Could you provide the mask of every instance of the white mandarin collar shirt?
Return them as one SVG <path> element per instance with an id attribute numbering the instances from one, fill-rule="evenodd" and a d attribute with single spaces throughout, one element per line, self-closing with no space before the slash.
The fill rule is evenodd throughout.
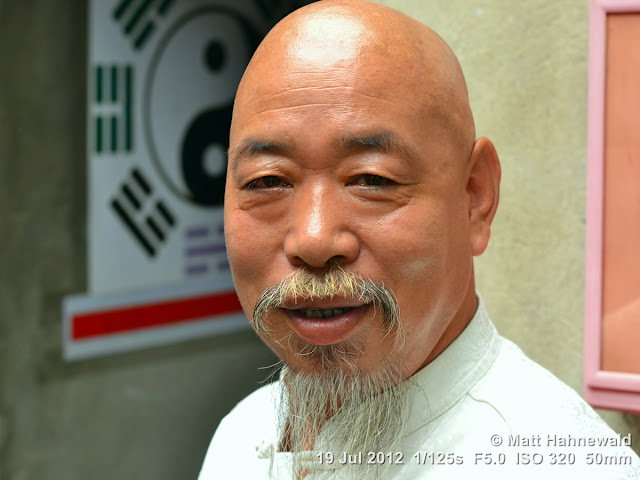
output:
<path id="1" fill-rule="evenodd" d="M 616 435 L 575 392 L 543 368 L 526 357 L 519 348 L 498 334 L 487 313 L 483 302 L 479 296 L 478 309 L 468 326 L 436 359 L 410 378 L 415 387 L 408 390 L 410 415 L 399 452 L 381 452 L 385 459 L 403 460 L 392 465 L 382 478 L 395 479 L 502 479 L 525 478 L 615 480 L 640 478 L 640 462 L 631 449 L 621 446 L 587 448 L 570 444 L 582 439 L 617 439 Z M 292 479 L 290 452 L 276 452 L 279 443 L 276 414 L 280 400 L 280 381 L 263 387 L 246 398 L 222 421 L 210 445 L 199 480 L 235 478 L 270 479 Z M 333 424 L 340 422 L 337 415 L 327 425 L 318 439 L 315 451 L 303 452 L 304 466 L 317 473 L 306 475 L 305 480 L 320 478 L 350 479 L 353 472 L 349 466 L 339 463 L 340 452 L 335 452 L 334 463 L 320 462 L 319 454 L 333 450 L 326 442 Z M 597 459 L 606 457 L 629 460 L 630 465 L 594 465 Z M 363 451 L 362 461 L 369 461 L 371 453 Z"/>

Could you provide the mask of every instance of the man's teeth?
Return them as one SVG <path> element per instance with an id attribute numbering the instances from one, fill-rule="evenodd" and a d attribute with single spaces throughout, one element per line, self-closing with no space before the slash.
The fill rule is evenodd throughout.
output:
<path id="1" fill-rule="evenodd" d="M 313 318 L 330 318 L 339 315 L 348 311 L 352 309 L 350 306 L 345 308 L 321 309 L 302 309 L 298 311 L 301 315 Z"/>

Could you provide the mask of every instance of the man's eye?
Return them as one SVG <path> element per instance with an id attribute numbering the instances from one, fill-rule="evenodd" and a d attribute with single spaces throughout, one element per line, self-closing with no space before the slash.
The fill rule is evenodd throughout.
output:
<path id="1" fill-rule="evenodd" d="M 358 177 L 354 183 L 357 184 L 369 186 L 383 186 L 395 184 L 392 180 L 384 177 L 372 174 L 363 174 Z"/>
<path id="2" fill-rule="evenodd" d="M 251 181 L 243 188 L 248 189 L 254 189 L 252 188 L 261 189 L 266 189 L 287 186 L 288 184 L 280 178 L 275 176 L 264 176 Z"/>

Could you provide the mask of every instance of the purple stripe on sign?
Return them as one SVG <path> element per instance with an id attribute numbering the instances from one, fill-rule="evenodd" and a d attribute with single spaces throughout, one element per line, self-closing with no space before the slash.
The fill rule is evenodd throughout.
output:
<path id="1" fill-rule="evenodd" d="M 225 234 L 224 233 L 224 225 L 222 224 L 221 223 L 218 227 L 218 233 L 221 235 Z"/>
<path id="2" fill-rule="evenodd" d="M 194 227 L 192 228 L 187 228 L 185 232 L 185 236 L 188 238 L 199 238 L 207 236 L 210 230 L 206 227 Z"/>
<path id="3" fill-rule="evenodd" d="M 208 272 L 209 268 L 206 264 L 202 264 L 198 265 L 189 266 L 185 269 L 185 273 L 188 275 L 202 274 Z"/>
<path id="4" fill-rule="evenodd" d="M 216 265 L 217 270 L 222 271 L 228 271 L 230 270 L 230 266 L 228 261 L 225 260 L 220 262 Z"/>
<path id="5" fill-rule="evenodd" d="M 207 245 L 196 247 L 188 248 L 185 252 L 187 256 L 193 256 L 208 255 L 218 253 L 222 253 L 226 251 L 226 248 L 224 244 L 215 244 L 213 245 Z"/>

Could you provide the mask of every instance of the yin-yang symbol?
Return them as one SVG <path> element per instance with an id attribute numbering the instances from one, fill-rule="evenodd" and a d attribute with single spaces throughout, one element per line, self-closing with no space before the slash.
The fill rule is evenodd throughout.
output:
<path id="1" fill-rule="evenodd" d="M 229 133 L 233 101 L 237 87 L 243 72 L 260 39 L 259 34 L 249 22 L 237 12 L 221 6 L 207 6 L 190 12 L 171 25 L 159 43 L 152 57 L 145 84 L 143 105 L 145 136 L 154 165 L 170 189 L 184 200 L 200 206 L 221 206 L 223 202 Z"/>

